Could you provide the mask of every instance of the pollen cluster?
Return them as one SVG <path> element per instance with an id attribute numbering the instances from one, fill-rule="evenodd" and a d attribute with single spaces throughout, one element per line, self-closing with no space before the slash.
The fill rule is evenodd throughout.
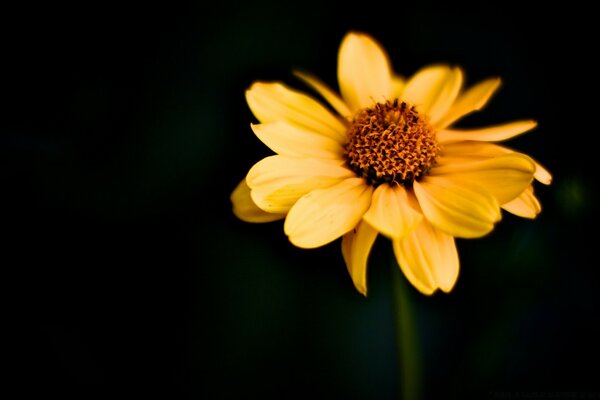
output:
<path id="1" fill-rule="evenodd" d="M 413 182 L 426 174 L 435 163 L 440 151 L 436 138 L 435 132 L 424 116 L 419 115 L 415 107 L 396 99 L 382 103 L 377 103 L 372 107 L 363 109 L 357 113 L 351 123 L 348 133 L 348 141 L 345 147 L 345 155 L 348 166 L 360 177 L 364 178 L 370 185 L 377 186 L 384 183 L 394 183 L 411 186 Z"/>

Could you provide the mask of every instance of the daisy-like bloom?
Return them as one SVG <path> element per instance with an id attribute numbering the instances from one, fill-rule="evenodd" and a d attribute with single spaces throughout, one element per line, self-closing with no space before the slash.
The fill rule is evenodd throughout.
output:
<path id="1" fill-rule="evenodd" d="M 247 104 L 260 123 L 250 125 L 256 136 L 277 154 L 263 159 L 253 166 L 231 195 L 235 215 L 246 222 L 268 222 L 285 218 L 284 230 L 291 243 L 301 248 L 317 248 L 341 238 L 342 254 L 356 289 L 365 296 L 367 291 L 367 257 L 379 233 L 390 239 L 401 271 L 417 290 L 428 295 L 439 289 L 450 292 L 459 275 L 459 259 L 454 238 L 477 238 L 488 234 L 501 218 L 501 210 L 526 218 L 534 218 L 542 209 L 533 189 L 533 180 L 550 185 L 551 174 L 532 158 L 496 143 L 512 138 L 536 127 L 536 121 L 522 120 L 476 129 L 458 129 L 453 126 L 460 118 L 482 108 L 501 84 L 499 78 L 491 78 L 464 89 L 462 69 L 446 65 L 430 65 L 405 80 L 393 72 L 388 55 L 376 40 L 364 33 L 350 32 L 344 38 L 339 49 L 337 70 L 340 95 L 314 76 L 300 72 L 294 73 L 323 98 L 325 103 L 278 82 L 254 82 L 246 93 Z"/>

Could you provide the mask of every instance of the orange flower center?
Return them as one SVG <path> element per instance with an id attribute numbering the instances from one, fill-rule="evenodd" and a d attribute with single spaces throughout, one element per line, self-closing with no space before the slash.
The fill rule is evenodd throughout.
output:
<path id="1" fill-rule="evenodd" d="M 434 130 L 424 115 L 419 115 L 414 106 L 396 100 L 377 103 L 372 107 L 363 109 L 354 116 L 348 132 L 348 141 L 345 147 L 345 155 L 348 166 L 360 177 L 365 178 L 370 185 L 377 186 L 384 183 L 395 183 L 410 186 L 416 180 L 427 174 L 431 167 L 435 165 L 440 150 Z"/>

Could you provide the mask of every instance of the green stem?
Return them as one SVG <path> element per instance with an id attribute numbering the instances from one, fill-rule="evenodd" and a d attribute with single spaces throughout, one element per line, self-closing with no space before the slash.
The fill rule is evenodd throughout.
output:
<path id="1" fill-rule="evenodd" d="M 400 381 L 400 391 L 402 400 L 419 400 L 421 392 L 421 365 L 419 355 L 419 339 L 417 335 L 416 324 L 413 311 L 411 298 L 410 287 L 403 276 L 394 258 L 392 270 L 392 275 L 396 336 Z"/>

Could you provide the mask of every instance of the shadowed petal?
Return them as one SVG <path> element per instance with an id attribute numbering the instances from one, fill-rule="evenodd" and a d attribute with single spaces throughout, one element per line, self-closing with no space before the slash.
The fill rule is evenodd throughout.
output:
<path id="1" fill-rule="evenodd" d="M 285 218 L 285 214 L 271 213 L 266 212 L 259 208 L 252 200 L 250 196 L 250 190 L 244 178 L 238 185 L 231 194 L 230 199 L 233 205 L 233 213 L 240 219 L 246 222 L 258 223 L 269 222 Z"/>
<path id="2" fill-rule="evenodd" d="M 361 221 L 356 227 L 344 235 L 342 241 L 342 252 L 348 271 L 357 290 L 366 297 L 367 294 L 367 260 L 371 249 L 377 237 L 377 230 L 372 227 L 365 221 Z"/>

